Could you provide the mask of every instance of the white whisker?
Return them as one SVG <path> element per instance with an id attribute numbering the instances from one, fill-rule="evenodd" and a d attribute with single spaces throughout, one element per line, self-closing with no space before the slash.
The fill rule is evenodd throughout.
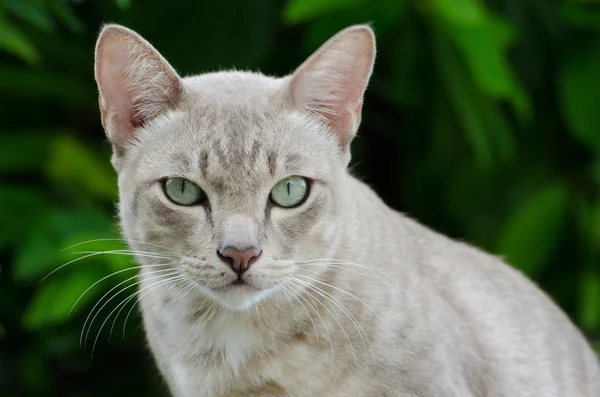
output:
<path id="1" fill-rule="evenodd" d="M 259 324 L 259 328 L 262 328 L 262 323 L 259 310 L 258 309 L 258 305 L 254 305 L 254 307 L 256 311 L 258 319 Z"/>
<path id="2" fill-rule="evenodd" d="M 380 280 L 387 285 L 389 285 L 390 280 L 386 279 L 372 269 L 366 268 L 370 273 L 364 273 L 359 270 L 350 268 L 346 265 L 350 264 L 342 264 L 342 262 L 338 263 L 325 262 L 323 263 L 314 263 L 302 264 L 303 271 L 309 271 L 305 267 L 326 268 L 341 269 L 345 272 L 348 272 L 361 275 L 362 276 Z M 318 272 L 313 271 L 314 273 Z"/>
<path id="3" fill-rule="evenodd" d="M 72 312 L 77 304 L 83 297 L 88 291 L 101 282 L 109 278 L 121 273 L 132 270 L 140 269 L 142 266 L 137 265 L 139 266 L 135 266 L 120 270 L 112 273 L 102 278 L 94 283 L 83 292 L 75 302 L 69 312 L 68 315 L 69 317 Z M 156 264 L 152 265 L 144 265 L 144 267 L 155 267 L 166 266 L 163 264 Z"/>
<path id="4" fill-rule="evenodd" d="M 139 304 L 141 297 L 131 306 L 125 318 L 125 320 L 123 326 L 123 333 L 122 331 L 123 341 L 125 338 L 126 326 L 129 318 L 134 308 Z M 188 293 L 194 288 L 194 284 L 188 284 L 186 289 L 181 289 L 177 292 L 180 294 L 183 292 Z M 120 315 L 117 313 L 117 317 L 114 318 L 116 322 L 116 318 Z M 183 281 L 186 282 L 185 278 Z M 113 321 L 113 325 L 114 327 L 114 323 Z M 111 332 L 112 334 L 112 330 L 111 328 Z"/>
<path id="5" fill-rule="evenodd" d="M 285 294 L 284 296 L 286 297 L 289 302 L 291 307 L 294 312 L 294 318 L 299 318 L 296 310 L 296 306 L 293 303 L 291 299 L 290 294 L 287 290 L 283 288 L 283 286 L 282 284 L 281 292 Z M 318 339 L 318 333 L 317 335 L 317 341 Z M 312 316 L 311 318 L 311 323 L 312 321 Z M 316 326 L 315 328 L 315 333 L 316 331 Z M 313 321 L 313 325 L 314 327 L 314 323 Z M 307 313 L 308 315 L 308 310 Z M 310 318 L 310 313 L 309 316 Z"/>
<path id="6" fill-rule="evenodd" d="M 80 251 L 72 253 L 74 254 L 90 254 L 94 253 L 103 254 L 107 254 L 122 255 L 133 256 L 150 257 L 164 259 L 170 259 L 174 260 L 179 258 L 157 253 L 146 251 L 124 250 L 110 250 L 106 251 Z"/>
<path id="7" fill-rule="evenodd" d="M 138 274 L 125 280 L 115 286 L 102 296 L 100 300 L 93 307 L 87 317 L 84 323 L 80 337 L 80 347 L 82 346 L 84 334 L 85 333 L 85 339 L 86 341 L 93 322 L 97 316 L 108 303 L 118 295 L 125 290 L 134 286 L 142 282 L 144 280 L 140 280 L 122 289 L 107 300 L 100 308 L 89 324 L 88 332 L 85 332 L 86 325 L 87 324 L 95 309 L 105 298 L 109 294 L 116 289 L 127 282 L 132 280 L 138 277 Z M 175 275 L 176 271 L 172 269 L 166 269 L 162 270 L 157 270 L 150 273 L 156 273 L 171 272 Z M 164 276 L 164 275 L 148 278 L 152 279 Z"/>
<path id="8" fill-rule="evenodd" d="M 310 302 L 303 297 L 301 293 L 299 295 L 295 289 L 294 289 L 292 284 L 289 284 L 286 280 L 285 285 L 289 286 L 295 294 L 291 295 L 299 301 L 298 298 L 299 297 L 307 303 L 315 312 L 320 319 L 324 327 L 330 343 L 332 355 L 332 359 L 334 359 L 334 352 L 333 341 L 327 326 L 324 320 L 317 309 L 310 304 Z"/>
<path id="9" fill-rule="evenodd" d="M 342 311 L 350 320 L 353 324 L 357 330 L 361 339 L 363 346 L 363 350 L 366 356 L 366 350 L 365 337 L 368 343 L 374 359 L 375 359 L 374 349 L 373 348 L 370 340 L 363 327 L 349 310 L 336 298 L 323 289 L 301 280 L 296 279 L 296 281 L 300 282 L 310 289 L 315 291 L 321 296 L 329 301 L 339 307 Z"/>
<path id="10" fill-rule="evenodd" d="M 398 287 L 399 285 L 396 279 L 385 272 L 379 269 L 371 267 L 361 264 L 341 259 L 331 258 L 318 258 L 309 260 L 296 262 L 297 264 L 304 265 L 320 265 L 329 264 L 341 266 L 342 264 L 352 266 L 358 267 L 369 271 L 377 275 L 384 281 L 390 281 L 394 282 Z"/>
<path id="11" fill-rule="evenodd" d="M 88 254 L 78 258 L 72 260 L 58 267 L 50 272 L 39 281 L 38 284 L 41 283 L 49 277 L 58 271 L 71 264 L 87 258 L 104 254 L 111 252 L 109 251 L 88 251 Z M 178 259 L 176 258 L 168 257 L 164 256 L 148 256 L 153 257 L 161 259 Z M 130 256 L 135 256 L 134 254 Z M 144 256 L 143 254 L 139 256 Z"/>
<path id="12" fill-rule="evenodd" d="M 375 311 L 375 310 L 361 299 L 355 295 L 345 290 L 325 282 L 318 280 L 314 278 L 303 275 L 298 275 L 298 276 L 324 285 L 337 290 L 350 296 L 357 300 L 361 303 L 374 314 L 384 327 L 389 331 L 385 323 L 381 318 Z"/>
<path id="13" fill-rule="evenodd" d="M 132 294 L 134 296 L 147 289 L 151 287 L 155 287 L 161 285 L 174 281 L 174 280 L 183 279 L 183 275 L 173 275 L 172 277 L 165 279 L 156 282 L 148 286 L 146 286 Z M 104 326 L 111 316 L 124 302 L 121 302 L 109 313 L 107 317 L 101 325 L 93 344 L 91 356 L 93 358 L 94 351 L 101 332 Z M 90 329 L 93 322 L 93 319 L 91 324 L 90 322 Z M 163 277 L 165 276 L 160 276 Z M 145 291 L 148 292 L 150 291 Z"/>
<path id="14" fill-rule="evenodd" d="M 165 249 L 170 250 L 169 248 L 164 246 L 139 240 L 119 238 L 99 238 L 101 239 L 97 239 L 89 240 L 78 243 L 75 244 L 63 249 L 62 251 L 65 251 L 81 245 L 87 244 L 95 242 L 108 241 L 121 241 L 126 243 L 130 241 L 131 242 L 133 242 L 140 243 L 157 247 Z"/>
<path id="15" fill-rule="evenodd" d="M 315 297 L 309 291 L 305 290 L 308 296 L 309 296 L 322 306 L 334 319 L 340 327 L 342 331 L 350 345 L 353 355 L 355 359 L 355 362 L 358 366 L 358 358 L 354 347 L 351 339 L 347 333 L 339 317 L 330 310 L 325 304 Z M 298 283 L 302 286 L 301 280 L 297 279 L 296 277 L 292 277 L 291 280 Z"/>

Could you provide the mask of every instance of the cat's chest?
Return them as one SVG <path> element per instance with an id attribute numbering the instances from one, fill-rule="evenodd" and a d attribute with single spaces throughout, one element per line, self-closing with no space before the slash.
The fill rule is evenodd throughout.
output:
<path id="1" fill-rule="evenodd" d="M 282 339 L 281 334 L 275 335 L 260 330 L 258 325 L 235 316 L 229 317 L 213 318 L 210 324 L 199 323 L 183 310 L 158 310 L 147 303 L 143 308 L 148 340 L 161 370 L 165 374 L 174 395 L 185 397 L 212 396 L 245 396 L 249 395 L 266 396 L 317 395 L 330 386 L 331 379 L 340 376 L 332 373 L 340 363 L 341 356 L 332 359 L 329 341 L 313 342 L 303 334 L 293 334 L 290 338 Z M 354 383 L 349 377 L 344 383 Z M 280 327 L 285 328 L 286 324 L 281 322 Z M 349 389 L 357 389 L 358 385 L 354 385 Z"/>

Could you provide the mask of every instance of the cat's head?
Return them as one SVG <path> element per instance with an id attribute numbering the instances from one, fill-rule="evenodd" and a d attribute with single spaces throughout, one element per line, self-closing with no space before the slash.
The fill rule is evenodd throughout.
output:
<path id="1" fill-rule="evenodd" d="M 119 175 L 121 225 L 130 245 L 138 250 L 155 252 L 171 258 L 162 261 L 204 294 L 230 308 L 242 309 L 269 295 L 297 271 L 298 261 L 326 256 L 343 220 L 339 208 L 348 193 L 345 187 L 350 143 L 360 124 L 363 95 L 373 68 L 375 52 L 374 34 L 368 26 L 353 26 L 338 33 L 311 56 L 290 76 L 278 79 L 247 72 L 222 72 L 182 78 L 152 46 L 135 32 L 117 25 L 108 25 L 101 31 L 96 50 L 96 71 L 103 125 L 114 150 L 113 163 Z M 139 260 L 151 270 L 153 259 L 141 255 Z"/>

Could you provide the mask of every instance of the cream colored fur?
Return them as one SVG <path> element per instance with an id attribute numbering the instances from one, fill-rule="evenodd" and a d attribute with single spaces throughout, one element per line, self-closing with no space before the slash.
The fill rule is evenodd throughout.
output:
<path id="1" fill-rule="evenodd" d="M 174 397 L 226 396 L 507 397 L 600 397 L 600 370 L 593 350 L 561 310 L 530 281 L 497 258 L 433 232 L 386 206 L 371 189 L 348 174 L 349 144 L 359 126 L 362 100 L 375 57 L 374 35 L 368 26 L 355 26 L 340 32 L 304 63 L 292 76 L 278 79 L 247 72 L 225 72 L 181 78 L 146 40 L 126 28 L 110 24 L 102 30 L 97 47 L 96 69 L 104 127 L 115 149 L 113 163 L 119 174 L 121 227 L 132 248 L 169 256 L 159 263 L 141 255 L 141 306 L 149 345 Z M 269 191 L 280 180 L 294 174 L 313 179 L 308 200 L 296 209 L 283 209 L 269 204 Z M 230 287 L 237 276 L 215 253 L 223 242 L 238 246 L 259 244 L 263 255 L 243 276 L 247 286 Z M 185 177 L 205 190 L 209 202 L 191 207 L 176 206 L 165 197 L 160 182 L 168 177 Z"/>

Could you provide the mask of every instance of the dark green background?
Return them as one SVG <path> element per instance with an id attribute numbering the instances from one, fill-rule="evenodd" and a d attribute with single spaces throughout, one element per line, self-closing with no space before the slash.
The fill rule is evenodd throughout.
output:
<path id="1" fill-rule="evenodd" d="M 68 311 L 84 289 L 107 274 L 133 265 L 127 256 L 100 255 L 75 262 L 40 283 L 40 279 L 58 266 L 81 255 L 74 252 L 120 248 L 119 242 L 96 242 L 61 251 L 69 245 L 92 239 L 115 237 L 115 175 L 109 164 L 110 148 L 101 129 L 93 71 L 93 47 L 101 23 L 112 21 L 134 28 L 154 44 L 182 75 L 232 68 L 282 75 L 290 72 L 321 43 L 338 30 L 353 23 L 371 22 L 377 34 L 379 51 L 374 75 L 367 93 L 360 136 L 354 141 L 354 172 L 374 187 L 390 205 L 442 232 L 501 255 L 540 284 L 562 306 L 598 348 L 600 341 L 600 2 L 591 0 L 284 0 L 201 1 L 113 0 L 4 0 L 0 4 L 0 396 L 159 396 L 162 387 L 145 345 L 137 311 L 122 339 L 123 312 L 110 342 L 104 330 L 91 360 L 91 342 L 86 350 L 79 348 L 79 333 L 93 304 L 114 285 L 134 275 L 132 270 L 119 273 L 89 291 L 68 317 Z M 91 329 L 92 341 L 108 312 L 105 308 Z"/>

